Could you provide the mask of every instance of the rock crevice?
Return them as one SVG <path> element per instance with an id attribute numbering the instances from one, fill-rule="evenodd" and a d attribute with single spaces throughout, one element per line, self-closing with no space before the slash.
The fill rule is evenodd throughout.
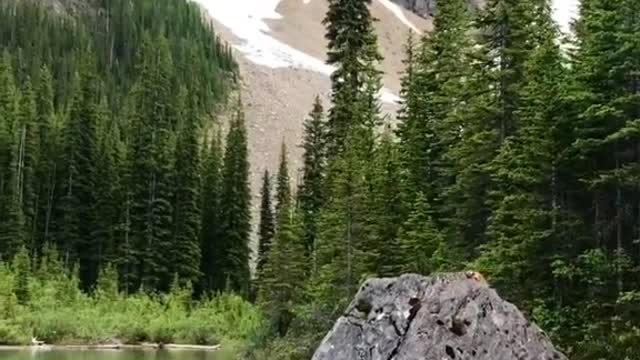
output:
<path id="1" fill-rule="evenodd" d="M 363 285 L 353 301 L 317 350 L 312 360 L 472 360 L 566 360 L 565 356 L 556 350 L 549 340 L 537 326 L 529 322 L 515 306 L 501 299 L 486 283 L 464 273 L 426 277 L 415 275 L 405 275 L 398 278 L 369 280 Z"/>

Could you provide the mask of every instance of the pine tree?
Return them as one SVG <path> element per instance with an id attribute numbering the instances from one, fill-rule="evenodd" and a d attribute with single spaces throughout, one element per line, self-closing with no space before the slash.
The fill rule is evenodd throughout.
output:
<path id="1" fill-rule="evenodd" d="M 6 261 L 12 260 L 13 256 L 24 242 L 24 221 L 20 196 L 20 173 L 17 167 L 20 162 L 16 151 L 20 138 L 19 133 L 14 130 L 18 118 L 19 102 L 19 94 L 15 86 L 11 55 L 4 50 L 0 67 L 0 245 L 2 249 L 0 258 Z"/>
<path id="2" fill-rule="evenodd" d="M 0 63 L 0 196 L 5 196 L 10 175 L 9 171 L 11 160 L 11 147 L 13 143 L 14 125 L 17 121 L 19 95 L 15 85 L 12 63 L 12 59 L 9 53 L 5 50 L 2 55 Z"/>
<path id="3" fill-rule="evenodd" d="M 305 254 L 306 250 L 301 237 L 301 224 L 293 205 L 289 181 L 286 147 L 283 142 L 281 149 L 280 164 L 277 177 L 276 210 L 277 226 L 275 230 L 275 237 L 267 253 L 267 260 L 263 267 L 260 279 L 260 287 L 258 295 L 259 301 L 264 304 L 274 330 L 279 336 L 285 336 L 294 317 L 293 308 L 300 300 L 301 290 L 305 280 L 307 267 Z M 268 197 L 268 177 L 265 177 L 265 183 Z M 266 203 L 266 212 L 270 211 L 270 204 Z"/>
<path id="4" fill-rule="evenodd" d="M 453 0 L 439 4 L 438 11 L 434 19 L 434 31 L 428 35 L 424 35 L 417 47 L 408 42 L 405 63 L 406 68 L 401 95 L 403 99 L 402 114 L 398 128 L 400 159 L 404 170 L 401 189 L 405 208 L 403 214 L 408 215 L 411 205 L 419 193 L 426 197 L 434 212 L 433 219 L 436 225 L 444 231 L 453 246 L 460 226 L 452 224 L 451 219 L 457 221 L 458 203 L 449 197 L 456 193 L 452 190 L 458 171 L 455 167 L 458 156 L 449 155 L 460 143 L 461 135 L 468 134 L 466 130 L 462 133 L 461 128 L 469 128 L 468 122 L 462 119 L 462 114 L 469 97 L 475 96 L 478 89 L 468 89 L 467 85 L 472 77 L 470 66 L 471 60 L 470 56 L 473 42 L 469 35 L 471 26 L 471 21 L 466 0 Z"/>
<path id="5" fill-rule="evenodd" d="M 364 277 L 375 274 L 377 254 L 375 226 L 372 222 L 378 214 L 378 209 L 372 206 L 371 193 L 371 185 L 364 175 L 367 164 L 348 147 L 344 154 L 334 161 L 330 170 L 335 172 L 328 189 L 331 196 L 321 210 L 318 222 L 318 241 L 317 258 L 318 266 L 317 281 L 323 284 L 325 292 L 318 300 L 329 304 L 341 304 L 351 298 Z M 332 317 L 337 314 L 327 314 Z"/>
<path id="6" fill-rule="evenodd" d="M 53 210 L 56 182 L 58 142 L 59 142 L 54 106 L 54 100 L 53 79 L 48 67 L 43 66 L 40 71 L 36 88 L 36 102 L 38 133 L 40 137 L 39 144 L 40 149 L 37 176 L 39 183 L 37 191 L 38 206 L 37 210 L 35 232 L 33 235 L 34 241 L 33 246 L 35 247 L 34 251 L 39 254 L 43 245 L 51 240 L 50 236 L 51 218 Z"/>
<path id="7" fill-rule="evenodd" d="M 222 152 L 220 146 L 220 134 L 213 137 L 205 154 L 203 165 L 201 206 L 202 225 L 200 238 L 202 258 L 201 270 L 203 275 L 201 289 L 204 292 L 225 290 L 224 289 L 226 279 L 220 271 L 221 267 L 225 260 L 221 255 L 221 251 L 224 245 L 224 239 L 221 232 L 221 213 L 222 177 L 221 171 L 222 163 Z"/>
<path id="8" fill-rule="evenodd" d="M 492 89 L 495 93 L 494 100 L 491 110 L 494 116 L 494 125 L 497 132 L 499 142 L 502 142 L 517 129 L 518 123 L 515 113 L 518 109 L 520 97 L 520 89 L 524 82 L 525 77 L 524 66 L 531 52 L 538 44 L 536 40 L 537 32 L 543 24 L 535 22 L 536 7 L 547 2 L 546 0 L 523 1 L 503 0 L 489 0 L 485 10 L 478 19 L 476 25 L 482 32 L 480 44 L 488 61 L 485 66 L 488 83 L 494 85 Z"/>
<path id="9" fill-rule="evenodd" d="M 398 191 L 398 185 L 402 183 L 401 163 L 397 144 L 393 141 L 391 130 L 387 129 L 382 138 L 376 152 L 376 156 L 372 165 L 374 169 L 370 199 L 372 203 L 371 207 L 376 209 L 375 217 L 370 219 L 375 229 L 374 237 L 378 254 L 376 261 L 376 273 L 380 276 L 390 276 L 394 274 L 393 270 L 395 261 L 394 256 L 396 252 L 395 243 L 398 231 L 405 217 L 402 191 Z"/>
<path id="10" fill-rule="evenodd" d="M 299 218 L 293 211 L 291 207 L 282 209 L 283 213 L 282 221 L 278 225 L 274 242 L 265 265 L 258 297 L 259 301 L 264 306 L 274 332 L 281 337 L 286 335 L 295 316 L 294 309 L 295 305 L 301 302 L 302 290 L 306 280 L 307 266 L 305 252 L 305 247 L 301 240 L 301 226 Z"/>
<path id="11" fill-rule="evenodd" d="M 376 272 L 376 254 L 375 228 L 371 222 L 378 213 L 371 200 L 371 191 L 374 172 L 368 163 L 375 157 L 377 129 L 381 122 L 379 111 L 378 95 L 381 88 L 381 76 L 376 67 L 381 58 L 378 52 L 372 17 L 368 8 L 370 1 L 366 0 L 355 1 L 338 0 L 329 2 L 329 10 L 324 21 L 329 42 L 328 63 L 336 66 L 337 70 L 332 75 L 332 94 L 333 106 L 329 112 L 327 127 L 327 144 L 328 164 L 326 186 L 328 200 L 324 205 L 319 217 L 317 262 L 318 272 L 314 281 L 322 284 L 324 292 L 317 301 L 327 304 L 341 304 L 351 297 L 364 277 Z M 327 314 L 330 318 L 336 314 Z"/>
<path id="12" fill-rule="evenodd" d="M 199 131 L 199 122 L 196 105 L 192 100 L 185 112 L 184 126 L 179 134 L 176 151 L 175 180 L 176 178 L 174 213 L 174 237 L 171 262 L 174 266 L 172 273 L 176 274 L 183 283 L 189 282 L 195 285 L 201 276 L 200 267 L 202 256 L 199 238 L 201 231 L 201 206 L 200 201 L 201 181 Z"/>
<path id="13" fill-rule="evenodd" d="M 289 209 L 291 209 L 291 204 L 292 198 L 291 193 L 287 154 L 287 150 L 286 145 L 283 140 L 281 148 L 279 167 L 276 180 L 276 192 L 275 217 L 278 223 L 283 218 L 287 218 Z"/>
<path id="14" fill-rule="evenodd" d="M 275 233 L 275 224 L 273 210 L 271 203 L 271 182 L 268 170 L 265 170 L 263 177 L 263 184 L 261 190 L 261 197 L 260 218 L 258 238 L 259 244 L 258 249 L 259 251 L 258 256 L 257 271 L 258 277 L 261 277 L 263 272 L 264 267 L 267 262 Z"/>
<path id="15" fill-rule="evenodd" d="M 244 295 L 248 295 L 250 280 L 250 273 L 249 264 L 250 256 L 249 239 L 251 227 L 250 200 L 250 192 L 248 180 L 249 174 L 247 139 L 244 116 L 240 107 L 236 116 L 232 121 L 227 137 L 222 174 L 222 191 L 220 204 L 221 212 L 221 243 L 216 250 L 220 257 L 221 261 L 217 270 L 221 279 L 229 285 L 229 289 Z"/>
<path id="16" fill-rule="evenodd" d="M 559 156 L 569 144 L 563 143 L 562 130 L 564 120 L 562 116 L 565 72 L 560 48 L 555 44 L 557 34 L 551 19 L 551 11 L 548 7 L 543 10 L 541 19 L 547 23 L 545 43 L 534 51 L 532 56 L 524 66 L 528 81 L 522 88 L 520 109 L 516 114 L 520 120 L 519 129 L 504 144 L 494 162 L 492 169 L 496 190 L 491 194 L 493 211 L 488 229 L 489 242 L 483 248 L 480 258 L 476 260 L 477 268 L 490 277 L 492 284 L 504 288 L 505 294 L 513 294 L 516 289 L 510 288 L 513 281 L 523 283 L 518 289 L 518 297 L 523 303 L 546 290 L 549 297 L 554 288 L 544 286 L 554 284 L 549 277 L 552 259 L 549 255 L 542 255 L 544 250 L 559 249 L 558 243 L 562 237 L 562 229 L 569 225 L 560 223 L 565 216 L 560 217 L 560 180 L 558 170 Z"/>
<path id="17" fill-rule="evenodd" d="M 589 184 L 588 194 L 593 205 L 592 231 L 595 244 L 612 249 L 621 254 L 630 239 L 624 239 L 629 230 L 625 225 L 625 208 L 638 208 L 634 196 L 627 196 L 626 189 L 636 176 L 638 156 L 635 145 L 638 141 L 637 120 L 639 113 L 637 109 L 640 86 L 637 79 L 640 63 L 635 58 L 640 50 L 633 40 L 640 32 L 637 18 L 638 5 L 633 2 L 623 2 L 616 4 L 592 0 L 582 5 L 578 44 L 574 62 L 577 87 L 574 97 L 581 112 L 576 128 L 576 141 L 573 148 L 575 158 L 581 166 L 576 173 L 580 180 Z"/>
<path id="18" fill-rule="evenodd" d="M 98 124 L 102 121 L 99 109 L 101 86 L 96 76 L 92 60 L 87 60 L 82 69 L 77 80 L 67 122 L 64 131 L 64 146 L 63 181 L 60 189 L 62 193 L 59 231 L 56 235 L 57 244 L 63 253 L 67 266 L 79 260 L 80 270 L 80 277 L 83 285 L 87 288 L 93 285 L 98 275 L 98 270 L 95 265 L 97 250 L 96 245 L 91 236 L 96 224 L 94 205 L 97 201 L 97 195 L 95 189 L 98 148 Z"/>
<path id="19" fill-rule="evenodd" d="M 368 8 L 372 0 L 330 0 L 329 9 L 323 22 L 326 27 L 326 36 L 328 43 L 327 63 L 337 68 L 331 75 L 332 85 L 332 98 L 333 106 L 329 111 L 327 133 L 327 144 L 329 153 L 336 155 L 343 151 L 348 137 L 354 127 L 362 126 L 372 119 L 368 119 L 367 103 L 366 95 L 361 89 L 371 85 L 372 80 L 379 81 L 379 74 L 374 65 L 383 59 L 377 49 L 377 40 L 373 27 L 373 19 Z"/>
<path id="20" fill-rule="evenodd" d="M 127 285 L 129 289 L 137 289 L 141 284 L 144 288 L 167 290 L 172 279 L 170 257 L 172 252 L 173 216 L 173 192 L 174 140 L 172 132 L 173 98 L 171 90 L 172 61 L 166 38 L 161 38 L 154 40 L 146 33 L 141 52 L 140 75 L 134 94 L 135 106 L 133 123 L 134 133 L 132 144 L 130 165 L 131 179 L 131 240 L 135 263 L 124 265 L 134 274 Z"/>
<path id="21" fill-rule="evenodd" d="M 580 18 L 576 25 L 576 38 L 571 67 L 573 78 L 568 109 L 573 116 L 569 134 L 572 141 L 563 170 L 569 174 L 574 185 L 564 195 L 568 198 L 570 209 L 578 213 L 579 218 L 588 224 L 587 231 L 576 237 L 573 229 L 574 241 L 565 249 L 555 281 L 562 281 L 563 311 L 579 313 L 578 318 L 591 325 L 577 334 L 562 333 L 562 338 L 568 343 L 578 343 L 574 357 L 597 358 L 613 351 L 633 357 L 638 338 L 630 329 L 639 327 L 634 315 L 624 310 L 627 306 L 634 307 L 631 294 L 638 285 L 637 258 L 631 261 L 628 254 L 635 253 L 639 231 L 638 218 L 640 199 L 637 189 L 638 169 L 638 96 L 640 89 L 637 75 L 640 70 L 638 59 L 640 48 L 636 40 L 640 32 L 640 4 L 633 1 L 609 2 L 597 0 L 581 1 Z M 604 304 L 626 304 L 613 310 Z M 570 278 L 579 272 L 581 280 L 577 281 Z"/>
<path id="22" fill-rule="evenodd" d="M 19 250 L 27 245 L 26 241 L 24 212 L 22 207 L 21 186 L 21 171 L 20 164 L 22 163 L 21 154 L 17 150 L 22 141 L 22 137 L 16 136 L 12 141 L 15 145 L 12 150 L 12 160 L 10 164 L 8 181 L 2 204 L 3 210 L 3 216 L 0 220 L 0 244 L 2 251 L 1 256 L 3 260 L 10 261 Z M 25 132 L 19 132 L 19 136 Z"/>
<path id="23" fill-rule="evenodd" d="M 313 260 L 313 270 L 315 271 L 317 266 L 316 259 L 318 232 L 318 226 L 317 221 L 319 213 L 325 201 L 326 195 L 325 187 L 326 165 L 325 138 L 326 132 L 324 118 L 324 112 L 321 101 L 317 95 L 312 110 L 304 125 L 304 137 L 302 146 L 304 150 L 303 159 L 303 168 L 302 181 L 299 186 L 297 193 L 297 200 L 301 213 L 301 218 L 303 229 L 303 236 L 308 252 Z"/>
<path id="24" fill-rule="evenodd" d="M 120 233 L 120 218 L 119 214 L 121 206 L 119 193 L 121 165 L 118 161 L 117 150 L 119 143 L 119 132 L 108 111 L 106 100 L 103 96 L 96 110 L 96 134 L 97 142 L 95 162 L 96 160 L 94 190 L 96 202 L 92 209 L 95 222 L 91 231 L 91 243 L 95 253 L 91 263 L 92 283 L 98 279 L 103 266 L 116 261 L 117 252 Z"/>
<path id="25" fill-rule="evenodd" d="M 533 14 L 534 2 L 518 2 L 507 0 L 491 0 L 475 22 L 481 33 L 477 46 L 462 53 L 468 65 L 468 73 L 462 84 L 451 83 L 458 94 L 456 99 L 465 99 L 463 105 L 448 114 L 446 127 L 443 131 L 445 153 L 439 163 L 443 168 L 445 183 L 443 190 L 436 190 L 442 194 L 445 230 L 459 259 L 470 260 L 476 256 L 478 246 L 486 242 L 486 230 L 490 209 L 488 195 L 493 186 L 490 166 L 501 145 L 517 128 L 516 116 L 520 100 L 520 90 L 525 80 L 523 66 L 534 44 Z"/>
<path id="26" fill-rule="evenodd" d="M 419 193 L 412 206 L 412 209 L 406 221 L 402 226 L 397 238 L 394 242 L 395 256 L 395 262 L 390 267 L 396 275 L 404 273 L 415 273 L 427 275 L 447 268 L 449 261 L 447 251 L 447 246 L 443 234 L 441 233 L 433 220 L 433 211 L 427 201 L 427 197 Z"/>
<path id="27" fill-rule="evenodd" d="M 37 121 L 37 116 L 35 99 L 35 95 L 30 81 L 26 80 L 22 89 L 16 131 L 23 134 L 17 150 L 20 154 L 21 160 L 19 166 L 22 206 L 25 218 L 25 228 L 24 232 L 27 246 L 31 248 L 37 213 L 39 202 L 37 191 L 38 186 L 38 164 L 40 153 L 39 145 L 40 141 L 39 128 Z"/>

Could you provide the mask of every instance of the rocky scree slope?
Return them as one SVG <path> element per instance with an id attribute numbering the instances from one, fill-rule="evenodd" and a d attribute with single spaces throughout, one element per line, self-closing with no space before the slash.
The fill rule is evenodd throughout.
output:
<path id="1" fill-rule="evenodd" d="M 426 18 L 430 18 L 434 16 L 437 9 L 437 0 L 392 0 L 397 4 L 417 14 L 422 17 Z M 469 6 L 474 9 L 478 8 L 484 4 L 486 0 L 469 0 Z"/>
<path id="2" fill-rule="evenodd" d="M 519 360 L 567 360 L 565 356 L 557 351 L 541 329 L 527 320 L 515 306 L 503 300 L 491 289 L 478 273 L 468 272 L 425 277 L 417 275 L 405 275 L 398 278 L 378 279 L 369 280 L 363 285 L 343 316 L 338 321 L 317 350 L 312 360 Z"/>

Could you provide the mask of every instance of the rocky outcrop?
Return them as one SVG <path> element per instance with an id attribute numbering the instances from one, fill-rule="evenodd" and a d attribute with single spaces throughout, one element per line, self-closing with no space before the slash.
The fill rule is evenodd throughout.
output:
<path id="1" fill-rule="evenodd" d="M 436 6 L 436 0 L 392 0 L 392 1 L 417 14 L 423 17 L 427 18 L 432 17 L 435 12 Z"/>
<path id="2" fill-rule="evenodd" d="M 523 360 L 566 360 L 565 356 L 556 350 L 543 332 L 536 325 L 529 322 L 515 306 L 501 299 L 477 273 L 457 273 L 427 277 L 408 274 L 398 278 L 369 280 L 364 284 L 344 315 L 340 318 L 314 355 L 312 360 Z"/>
<path id="3" fill-rule="evenodd" d="M 430 18 L 434 15 L 437 8 L 437 0 L 391 0 L 394 2 L 405 8 L 410 10 L 415 13 L 425 18 Z M 486 0 L 469 0 L 469 4 L 472 9 L 477 9 Z M 442 1 L 447 1 L 445 0 L 439 0 Z"/>

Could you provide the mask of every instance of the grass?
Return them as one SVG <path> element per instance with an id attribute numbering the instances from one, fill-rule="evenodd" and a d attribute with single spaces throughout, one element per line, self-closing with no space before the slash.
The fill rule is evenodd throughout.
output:
<path id="1" fill-rule="evenodd" d="M 28 345 L 33 337 L 51 344 L 99 344 L 119 342 L 131 344 L 146 342 L 210 345 L 221 344 L 244 344 L 262 326 L 263 320 L 258 307 L 233 294 L 222 294 L 200 301 L 191 301 L 191 287 L 176 287 L 168 294 L 148 294 L 144 293 L 125 295 L 117 291 L 117 274 L 107 273 L 94 293 L 87 294 L 79 290 L 77 278 L 62 269 L 30 274 L 27 281 L 20 282 L 16 268 L 0 264 L 0 345 Z M 26 286 L 27 291 L 18 289 Z"/>

